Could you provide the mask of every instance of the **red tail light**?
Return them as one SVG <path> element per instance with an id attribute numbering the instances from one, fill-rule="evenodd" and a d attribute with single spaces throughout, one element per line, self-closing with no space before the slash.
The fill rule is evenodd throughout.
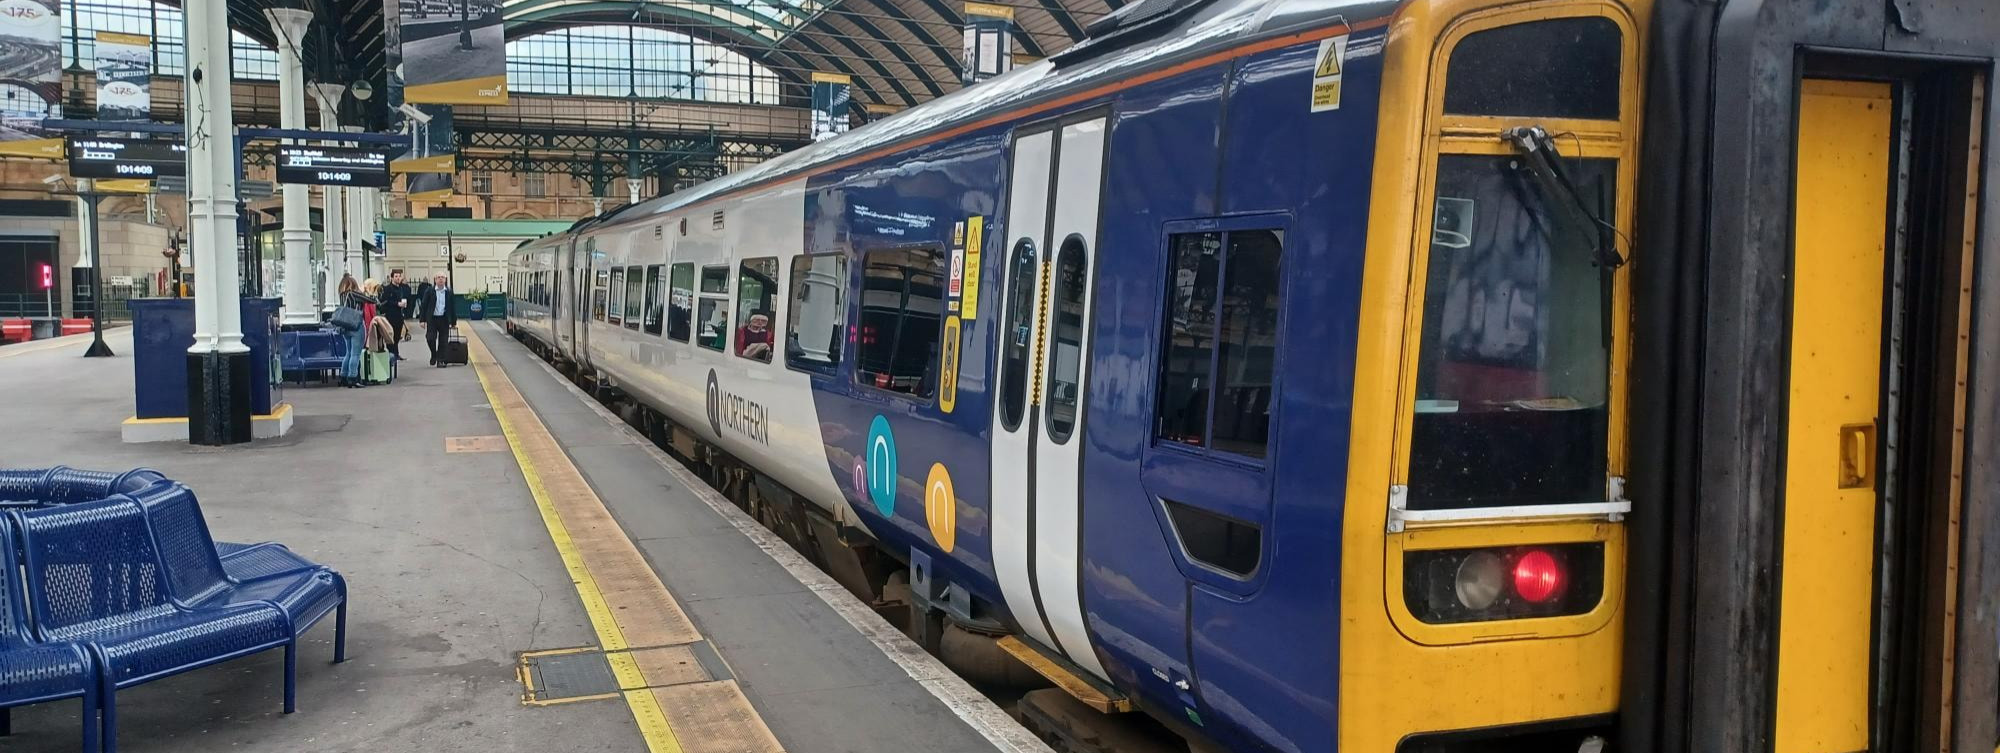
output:
<path id="1" fill-rule="evenodd" d="M 1444 624 L 1576 615 L 1591 611 L 1602 600 L 1605 557 L 1603 544 L 1594 542 L 1410 551 L 1404 554 L 1404 598 L 1413 615 L 1425 623 Z"/>
<path id="2" fill-rule="evenodd" d="M 1560 595 L 1566 585 L 1567 577 L 1560 562 L 1546 550 L 1532 549 L 1522 554 L 1515 564 L 1513 578 L 1516 593 L 1523 599 L 1532 603 L 1544 603 Z"/>

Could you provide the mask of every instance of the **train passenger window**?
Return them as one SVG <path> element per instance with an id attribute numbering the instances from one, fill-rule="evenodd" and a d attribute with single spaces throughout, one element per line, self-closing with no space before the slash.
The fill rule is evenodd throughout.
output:
<path id="1" fill-rule="evenodd" d="M 1058 444 L 1066 444 L 1076 423 L 1080 397 L 1079 373 L 1084 355 L 1082 348 L 1086 313 L 1085 308 L 1089 273 L 1085 243 L 1080 236 L 1073 235 L 1064 241 L 1058 254 L 1052 281 L 1055 295 L 1050 316 L 1050 366 L 1046 402 L 1049 407 L 1047 421 L 1050 439 Z"/>
<path id="2" fill-rule="evenodd" d="M 1448 66 L 1444 102 L 1445 112 L 1458 115 L 1499 116 L 1529 116 L 1613 120 L 1619 118 L 1622 34 L 1616 23 L 1607 17 L 1592 16 L 1554 19 L 1508 25 L 1471 33 L 1455 45 Z"/>
<path id="3" fill-rule="evenodd" d="M 670 270 L 668 307 L 666 333 L 669 339 L 685 343 L 690 340 L 691 323 L 693 319 L 694 272 L 692 263 L 679 263 L 672 266 Z"/>
<path id="4" fill-rule="evenodd" d="M 856 349 L 856 382 L 880 389 L 929 399 L 934 392 L 947 272 L 944 254 L 936 247 L 872 250 L 863 255 L 863 275 Z"/>
<path id="5" fill-rule="evenodd" d="M 1204 447 L 1252 458 L 1263 458 L 1267 451 L 1280 309 L 1282 231 L 1269 229 L 1177 233 L 1169 238 L 1169 259 L 1160 380 L 1156 398 L 1156 436 L 1159 440 L 1195 447 Z"/>
<path id="6" fill-rule="evenodd" d="M 1020 425 L 1026 405 L 1027 378 L 1035 313 L 1035 298 L 1039 261 L 1033 241 L 1022 237 L 1011 251 L 1006 284 L 1006 322 L 1001 334 L 1003 338 L 1000 399 L 1002 424 L 1007 431 L 1014 431 Z"/>
<path id="7" fill-rule="evenodd" d="M 785 350 L 786 364 L 792 368 L 830 374 L 840 361 L 845 325 L 847 281 L 847 260 L 844 253 L 794 256 L 791 272 L 791 299 L 789 304 Z"/>
<path id="8" fill-rule="evenodd" d="M 663 305 L 661 294 L 662 273 L 664 265 L 657 264 L 646 267 L 645 286 L 644 330 L 647 334 L 658 335 L 662 333 Z"/>
<path id="9" fill-rule="evenodd" d="M 643 274 L 641 266 L 626 267 L 624 307 L 624 323 L 627 328 L 639 330 L 643 307 Z"/>
<path id="10" fill-rule="evenodd" d="M 1447 153 L 1438 158 L 1435 211 L 1425 286 L 1410 440 L 1407 503 L 1410 509 L 1443 509 L 1605 501 L 1610 348 L 1610 269 L 1596 256 L 1598 229 L 1573 218 L 1559 196 L 1546 195 L 1518 157 Z M 1564 169 L 1581 197 L 1608 197 L 1617 181 L 1614 159 L 1564 159 Z"/>
<path id="11" fill-rule="evenodd" d="M 774 306 L 778 288 L 778 260 L 774 257 L 743 260 L 740 264 L 738 278 L 735 351 L 738 356 L 767 363 L 772 360 L 772 352 L 776 345 L 773 324 Z"/>
<path id="12" fill-rule="evenodd" d="M 608 291 L 609 302 L 608 307 L 609 314 L 606 320 L 611 324 L 621 324 L 623 317 L 623 301 L 625 289 L 623 268 L 614 268 L 609 270 Z"/>
<path id="13" fill-rule="evenodd" d="M 704 266 L 701 271 L 700 286 L 701 294 L 697 302 L 696 334 L 695 342 L 702 347 L 717 351 L 725 351 L 728 332 L 727 300 L 728 284 L 728 268 L 724 266 Z"/>

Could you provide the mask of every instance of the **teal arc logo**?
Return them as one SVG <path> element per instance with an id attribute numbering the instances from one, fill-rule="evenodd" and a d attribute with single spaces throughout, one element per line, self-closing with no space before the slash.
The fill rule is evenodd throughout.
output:
<path id="1" fill-rule="evenodd" d="M 865 451 L 865 476 L 869 498 L 883 517 L 890 518 L 894 517 L 897 482 L 897 457 L 895 439 L 887 418 L 879 414 L 874 417 L 868 436 Z"/>

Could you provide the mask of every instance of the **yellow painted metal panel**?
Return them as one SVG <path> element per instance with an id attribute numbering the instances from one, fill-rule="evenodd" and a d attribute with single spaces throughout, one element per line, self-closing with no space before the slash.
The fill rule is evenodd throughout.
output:
<path id="1" fill-rule="evenodd" d="M 1888 84 L 1807 80 L 1800 98 L 1790 367 L 1775 748 L 1778 753 L 1844 752 L 1867 749 L 1869 660 L 1876 501 L 1872 436 L 1879 406 L 1887 204 L 1893 121 L 1892 89 Z"/>

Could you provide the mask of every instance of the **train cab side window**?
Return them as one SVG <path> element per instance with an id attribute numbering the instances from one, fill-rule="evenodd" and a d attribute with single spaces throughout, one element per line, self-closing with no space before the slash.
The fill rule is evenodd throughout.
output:
<path id="1" fill-rule="evenodd" d="M 863 256 L 863 274 L 856 348 L 856 382 L 879 389 L 928 399 L 934 393 L 944 307 L 944 296 L 947 271 L 944 254 L 936 247 L 873 250 Z"/>
<path id="2" fill-rule="evenodd" d="M 697 301 L 695 342 L 702 347 L 717 351 L 725 351 L 728 332 L 728 281 L 729 269 L 725 266 L 703 266 L 700 275 L 700 295 Z"/>
<path id="3" fill-rule="evenodd" d="M 640 328 L 643 308 L 643 274 L 641 266 L 626 267 L 624 310 L 624 323 L 627 328 L 636 330 Z"/>
<path id="4" fill-rule="evenodd" d="M 785 352 L 786 363 L 791 368 L 827 374 L 832 373 L 839 363 L 844 339 L 847 288 L 847 260 L 844 254 L 797 255 L 792 261 Z"/>
<path id="5" fill-rule="evenodd" d="M 661 291 L 663 265 L 656 264 L 646 267 L 645 282 L 643 329 L 647 334 L 658 335 L 662 333 L 663 306 Z"/>
<path id="6" fill-rule="evenodd" d="M 774 257 L 743 260 L 740 264 L 737 285 L 735 353 L 741 357 L 768 363 L 777 344 L 773 327 L 774 306 L 778 288 L 778 260 Z"/>
<path id="7" fill-rule="evenodd" d="M 692 263 L 677 263 L 670 268 L 666 334 L 669 339 L 685 343 L 689 342 L 693 318 L 694 292 L 694 271 Z"/>
<path id="8" fill-rule="evenodd" d="M 1256 229 L 1176 234 L 1170 237 L 1161 373 L 1156 400 L 1156 438 L 1162 441 L 1191 447 L 1208 448 L 1250 458 L 1264 458 L 1268 446 L 1280 310 L 1282 230 Z"/>
<path id="9" fill-rule="evenodd" d="M 608 315 L 607 322 L 614 325 L 622 324 L 625 289 L 624 279 L 625 271 L 622 267 L 609 270 L 608 291 Z"/>
<path id="10" fill-rule="evenodd" d="M 1448 66 L 1444 102 L 1445 112 L 1456 115 L 1495 116 L 1523 116 L 1612 120 L 1619 118 L 1622 51 L 1622 34 L 1616 23 L 1605 17 L 1588 16 L 1519 23 L 1471 33 L 1454 46 Z"/>

